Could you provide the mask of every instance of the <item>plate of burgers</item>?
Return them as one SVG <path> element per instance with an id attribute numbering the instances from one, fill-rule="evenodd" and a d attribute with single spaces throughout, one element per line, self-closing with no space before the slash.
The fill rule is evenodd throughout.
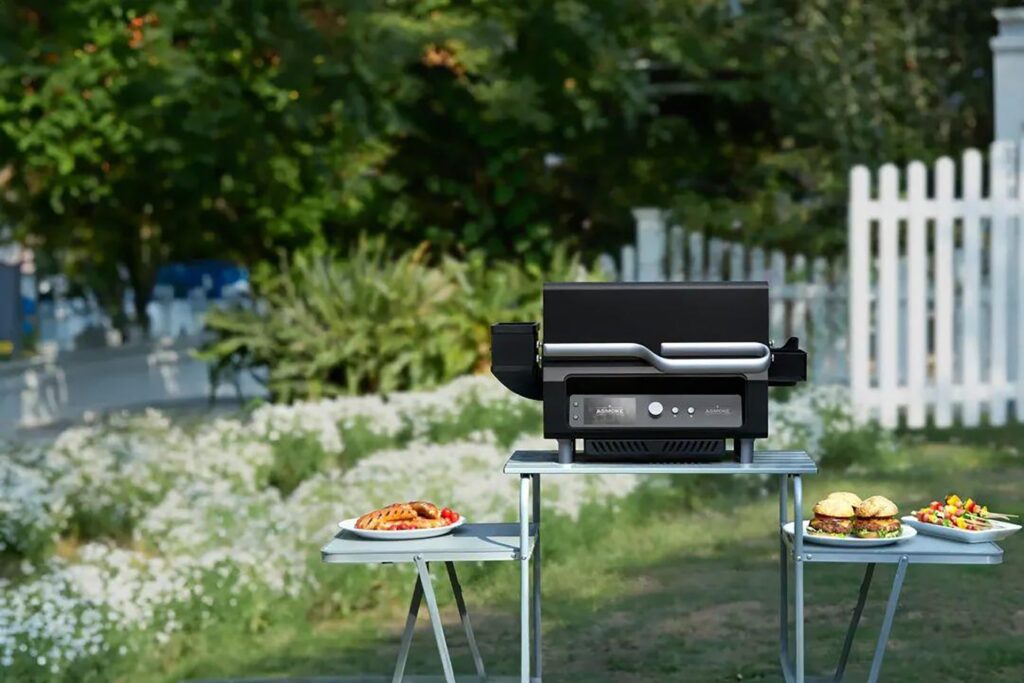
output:
<path id="1" fill-rule="evenodd" d="M 825 545 L 848 547 L 869 547 L 889 545 L 907 540 L 917 535 L 916 529 L 902 525 L 898 516 L 898 507 L 890 500 L 882 496 L 872 496 L 862 501 L 855 493 L 841 491 L 832 493 L 814 506 L 814 518 L 803 522 L 804 541 Z M 788 523 L 783 529 L 790 535 L 794 534 L 794 523 Z"/>
<path id="2" fill-rule="evenodd" d="M 337 525 L 342 529 L 361 537 L 380 540 L 407 540 L 428 538 L 447 534 L 464 524 L 464 517 L 449 508 L 443 508 L 426 501 L 411 501 L 403 503 L 396 503 L 374 510 L 359 517 L 343 520 Z"/>

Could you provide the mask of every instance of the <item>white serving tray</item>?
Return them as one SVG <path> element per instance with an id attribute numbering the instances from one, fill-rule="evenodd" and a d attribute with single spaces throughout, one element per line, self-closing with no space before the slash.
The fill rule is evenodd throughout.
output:
<path id="1" fill-rule="evenodd" d="M 426 529 L 396 530 L 391 531 L 358 529 L 355 525 L 358 518 L 345 519 L 337 524 L 340 528 L 364 538 L 379 540 L 407 540 L 422 539 L 445 535 L 465 524 L 465 517 L 461 515 L 456 522 L 446 526 Z"/>
<path id="2" fill-rule="evenodd" d="M 804 520 L 802 525 L 804 530 L 803 537 L 805 543 L 851 548 L 864 548 L 890 545 L 911 539 L 917 535 L 917 531 L 905 525 L 901 527 L 901 535 L 897 537 L 879 538 L 838 537 L 821 535 L 808 532 L 809 520 Z M 794 533 L 794 522 L 789 522 L 783 526 L 784 533 L 792 537 Z"/>
<path id="3" fill-rule="evenodd" d="M 916 529 L 921 533 L 959 542 L 972 543 L 995 542 L 1003 539 L 1019 531 L 1022 527 L 1016 524 L 997 520 L 990 520 L 993 529 L 972 531 L 963 529 L 938 525 L 919 521 L 916 517 L 909 515 L 903 517 L 901 521 L 905 524 Z"/>

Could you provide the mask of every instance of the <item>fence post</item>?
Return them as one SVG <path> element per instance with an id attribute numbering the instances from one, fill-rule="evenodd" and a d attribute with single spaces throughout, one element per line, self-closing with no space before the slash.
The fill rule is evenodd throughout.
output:
<path id="1" fill-rule="evenodd" d="M 770 304 L 770 334 L 775 341 L 782 344 L 786 335 L 786 315 L 788 291 L 785 254 L 779 251 L 772 251 L 770 257 L 769 285 L 771 290 L 775 292 L 775 296 Z"/>
<path id="2" fill-rule="evenodd" d="M 935 288 L 934 326 L 935 402 L 934 422 L 937 427 L 947 427 L 952 425 L 952 411 L 951 394 L 953 382 L 954 352 L 955 279 L 953 239 L 954 161 L 948 157 L 943 157 L 936 162 L 935 203 L 936 212 L 934 276 Z"/>
<path id="3" fill-rule="evenodd" d="M 1017 251 L 1014 259 L 1015 275 L 1014 290 L 1016 317 L 1016 368 L 1015 417 L 1018 422 L 1024 422 L 1024 289 L 1024 230 L 1024 137 L 1018 142 L 1016 178 L 1015 188 L 1018 209 L 1017 214 L 1017 236 L 1016 247 Z"/>
<path id="4" fill-rule="evenodd" d="M 848 264 L 849 290 L 849 371 L 852 403 L 859 418 L 863 419 L 868 416 L 870 408 L 870 346 L 872 332 L 870 325 L 871 259 L 870 248 L 871 228 L 868 210 L 870 186 L 870 173 L 865 166 L 855 166 L 850 172 L 850 196 L 848 210 L 848 240 L 849 260 Z"/>
<path id="5" fill-rule="evenodd" d="M 928 397 L 925 391 L 928 353 L 927 342 L 927 239 L 925 231 L 925 211 L 927 172 L 925 165 L 918 160 L 908 165 L 908 187 L 907 282 L 906 354 L 909 395 L 907 405 L 907 425 L 913 428 L 925 427 L 926 421 L 926 404 Z"/>
<path id="6" fill-rule="evenodd" d="M 989 382 L 991 386 L 990 422 L 995 425 L 1006 424 L 1008 394 L 1007 389 L 1007 326 L 1008 233 L 1012 212 L 1015 207 L 1011 207 L 1009 194 L 1014 170 L 1014 144 L 1008 141 L 997 141 L 992 144 L 990 150 L 990 196 L 992 208 L 989 255 L 990 291 L 989 299 L 990 303 L 989 329 L 990 351 Z"/>
<path id="7" fill-rule="evenodd" d="M 650 208 L 639 208 L 633 210 L 636 227 L 637 261 L 638 280 L 652 282 L 665 280 L 665 256 L 666 242 L 664 212 L 660 209 Z"/>
<path id="8" fill-rule="evenodd" d="M 963 380 L 964 398 L 962 414 L 965 426 L 977 426 L 980 420 L 980 363 L 981 351 L 980 306 L 982 242 L 979 205 L 981 197 L 982 175 L 982 159 L 979 150 L 966 150 L 963 156 L 964 255 L 963 316 L 961 353 L 963 358 Z"/>
<path id="9" fill-rule="evenodd" d="M 745 255 L 746 251 L 742 243 L 732 243 L 730 246 L 730 258 L 729 279 L 732 281 L 742 281 L 747 279 L 747 275 L 745 265 Z"/>
<path id="10" fill-rule="evenodd" d="M 673 225 L 669 231 L 668 242 L 669 264 L 669 280 L 674 281 L 682 281 L 686 279 L 684 271 L 684 245 L 685 237 L 683 228 L 678 225 Z"/>
<path id="11" fill-rule="evenodd" d="M 637 266 L 636 259 L 636 249 L 631 245 L 624 245 L 621 250 L 621 281 L 628 282 L 636 281 L 636 270 Z"/>
<path id="12" fill-rule="evenodd" d="M 706 279 L 710 281 L 719 281 L 723 280 L 723 264 L 726 245 L 721 239 L 715 238 L 711 238 L 708 242 L 708 257 Z"/>
<path id="13" fill-rule="evenodd" d="M 618 277 L 619 273 L 614 257 L 607 253 L 603 253 L 597 257 L 597 269 L 601 272 L 611 281 L 615 281 L 619 279 Z"/>
<path id="14" fill-rule="evenodd" d="M 688 279 L 692 281 L 706 280 L 706 276 L 704 262 L 703 237 L 699 232 L 691 232 L 689 235 L 688 254 L 689 258 L 689 266 Z"/>
<path id="15" fill-rule="evenodd" d="M 762 248 L 756 247 L 751 250 L 750 259 L 750 280 L 755 281 L 762 281 L 766 280 L 765 261 L 765 254 Z"/>
<path id="16" fill-rule="evenodd" d="M 811 275 L 807 272 L 807 261 L 805 256 L 801 254 L 793 257 L 791 276 L 790 281 L 787 286 L 792 293 L 792 304 L 790 314 L 790 326 L 783 338 L 790 336 L 796 336 L 800 338 L 807 338 L 807 305 L 808 283 Z"/>
<path id="17" fill-rule="evenodd" d="M 995 139 L 1017 139 L 1024 134 L 1024 7 L 1008 7 L 994 10 L 993 14 L 999 23 L 999 34 L 990 40 L 993 57 Z"/>

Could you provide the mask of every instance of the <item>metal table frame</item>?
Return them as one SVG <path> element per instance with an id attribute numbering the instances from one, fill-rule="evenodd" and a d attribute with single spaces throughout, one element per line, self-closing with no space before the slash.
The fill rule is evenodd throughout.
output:
<path id="1" fill-rule="evenodd" d="M 896 564 L 896 570 L 887 600 L 880 631 L 876 643 L 867 683 L 877 683 L 904 581 L 910 564 L 994 565 L 1002 562 L 1003 550 L 994 543 L 964 544 L 919 534 L 916 538 L 898 544 L 860 549 L 804 544 L 801 532 L 789 536 L 781 528 L 790 520 L 787 499 L 790 480 L 793 488 L 793 521 L 802 524 L 802 484 L 798 476 L 782 475 L 780 479 L 780 663 L 787 683 L 838 683 L 843 680 L 850 653 L 865 605 L 877 564 Z M 804 565 L 816 563 L 849 563 L 865 565 L 865 572 L 836 668 L 832 674 L 824 676 L 807 676 L 805 672 Z M 794 564 L 795 654 L 790 656 L 790 631 L 788 621 L 788 571 L 790 559 Z"/>
<path id="2" fill-rule="evenodd" d="M 427 539 L 399 541 L 377 541 L 364 539 L 345 531 L 340 532 L 321 549 L 322 560 L 327 563 L 374 564 L 411 563 L 415 565 L 417 575 L 391 683 L 401 683 L 405 678 L 405 669 L 421 604 L 425 598 L 446 683 L 455 683 L 455 676 L 439 612 L 429 569 L 429 562 L 444 562 L 479 680 L 488 680 L 454 564 L 458 561 L 501 561 L 520 560 L 528 562 L 537 540 L 536 528 L 509 523 L 466 524 L 447 535 Z"/>
<path id="3" fill-rule="evenodd" d="M 530 586 L 530 554 L 520 554 L 520 596 L 521 654 L 520 683 L 540 683 L 542 679 L 540 502 L 542 475 L 629 474 L 716 474 L 729 475 L 744 474 L 779 475 L 793 478 L 795 487 L 800 491 L 800 475 L 817 473 L 817 465 L 804 451 L 756 451 L 750 463 L 728 462 L 696 463 L 604 463 L 582 462 L 559 463 L 557 451 L 517 451 L 505 462 L 504 473 L 520 475 L 519 527 L 521 544 L 525 547 L 531 527 L 536 533 L 536 543 L 533 555 L 533 587 Z M 799 580 L 799 612 L 802 616 L 802 568 L 798 568 Z M 533 626 L 532 637 L 533 673 L 531 677 L 531 615 Z M 802 619 L 798 623 L 798 633 L 802 643 Z M 793 501 L 799 505 L 799 492 Z M 799 647 L 802 668 L 802 644 Z"/>

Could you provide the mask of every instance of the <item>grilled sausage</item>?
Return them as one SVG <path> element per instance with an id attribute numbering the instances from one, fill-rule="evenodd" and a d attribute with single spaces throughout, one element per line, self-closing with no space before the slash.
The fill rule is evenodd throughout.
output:
<path id="1" fill-rule="evenodd" d="M 396 503 L 366 514 L 359 518 L 356 522 L 355 528 L 373 530 L 380 529 L 382 524 L 393 522 L 418 519 L 417 513 L 408 503 Z"/>

